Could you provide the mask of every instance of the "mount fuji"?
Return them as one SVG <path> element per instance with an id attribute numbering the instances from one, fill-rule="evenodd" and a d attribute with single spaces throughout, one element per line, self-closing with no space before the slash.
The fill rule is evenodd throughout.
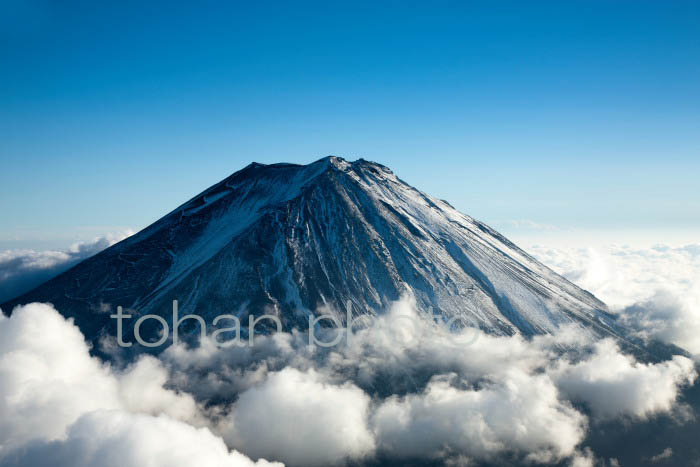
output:
<path id="1" fill-rule="evenodd" d="M 2 305 L 4 311 L 27 302 L 50 302 L 65 315 L 73 318 L 89 340 L 115 333 L 108 312 L 122 306 L 136 315 L 155 314 L 170 318 L 172 301 L 178 299 L 181 311 L 210 317 L 229 312 L 245 320 L 248 315 L 277 314 L 286 329 L 308 326 L 308 316 L 321 312 L 344 310 L 350 300 L 354 314 L 376 314 L 406 293 L 412 294 L 419 309 L 497 335 L 552 333 L 563 325 L 573 323 L 597 334 L 619 336 L 621 331 L 604 303 L 544 266 L 493 229 L 453 208 L 448 202 L 431 197 L 402 181 L 388 167 L 361 159 L 351 162 L 338 157 L 327 157 L 307 165 L 253 163 L 196 196 L 140 232 L 82 262 L 26 294 Z"/>

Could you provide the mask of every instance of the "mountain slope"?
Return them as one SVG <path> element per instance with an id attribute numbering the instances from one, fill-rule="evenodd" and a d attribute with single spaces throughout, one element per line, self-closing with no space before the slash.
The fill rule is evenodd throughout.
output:
<path id="1" fill-rule="evenodd" d="M 34 301 L 51 302 L 64 314 L 73 318 L 90 339 L 113 330 L 107 311 L 120 305 L 139 314 L 152 313 L 170 317 L 172 300 L 179 299 L 181 314 L 193 312 L 209 318 L 229 312 L 245 319 L 248 313 L 277 312 L 286 327 L 307 326 L 307 316 L 322 307 L 332 310 L 344 310 L 346 301 L 351 300 L 355 313 L 375 313 L 410 288 L 420 308 L 496 334 L 535 334 L 551 332 L 564 323 L 578 323 L 600 334 L 617 333 L 604 304 L 532 258 L 491 228 L 404 183 L 383 165 L 361 160 L 350 162 L 330 156 L 305 166 L 290 164 L 265 165 L 253 163 L 210 188 L 135 235 L 85 261 L 34 290 L 2 306 L 7 312 L 15 305 Z"/>

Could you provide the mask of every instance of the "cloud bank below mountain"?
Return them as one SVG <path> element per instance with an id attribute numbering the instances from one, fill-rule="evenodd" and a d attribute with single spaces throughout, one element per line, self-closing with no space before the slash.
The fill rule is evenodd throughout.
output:
<path id="1" fill-rule="evenodd" d="M 700 359 L 700 243 L 676 247 L 660 244 L 647 248 L 636 248 L 625 246 L 615 246 L 592 248 L 552 248 L 544 246 L 534 246 L 529 251 L 537 258 L 573 282 L 594 294 L 608 304 L 623 324 L 635 330 L 642 338 L 653 338 L 682 347 Z"/>
<path id="2" fill-rule="evenodd" d="M 697 375 L 693 361 L 679 355 L 661 363 L 644 363 L 625 353 L 612 340 L 596 340 L 580 328 L 568 327 L 551 337 L 495 337 L 473 329 L 451 332 L 417 312 L 410 298 L 394 303 L 386 313 L 353 333 L 351 342 L 328 348 L 308 347 L 308 335 L 298 331 L 256 337 L 255 345 L 221 350 L 208 338 L 197 347 L 173 346 L 156 357 L 143 357 L 124 366 L 109 365 L 91 356 L 80 331 L 48 305 L 32 304 L 15 310 L 11 317 L 0 317 L 0 465 L 41 465 L 51 458 L 56 465 L 95 465 L 97 457 L 124 465 L 268 465 L 276 461 L 292 466 L 344 465 L 378 461 L 442 463 L 446 465 L 477 465 L 481 463 L 601 465 L 619 465 L 616 459 L 598 454 L 589 437 L 602 426 L 650 427 L 662 419 L 682 427 L 698 411 L 685 405 L 684 392 L 694 384 Z M 697 279 L 700 275 L 700 246 L 570 250 L 534 247 L 533 255 L 609 303 L 614 313 L 643 338 L 655 338 L 681 346 L 697 356 L 700 352 Z M 678 447 L 662 446 L 644 458 L 660 462 L 683 459 Z M 330 342 L 340 330 L 320 330 L 319 339 Z"/>
<path id="3" fill-rule="evenodd" d="M 0 252 L 0 303 L 19 296 L 46 281 L 67 270 L 81 261 L 90 257 L 132 235 L 134 231 L 125 231 L 98 237 L 89 242 L 76 243 L 66 250 L 46 250 L 42 251 L 30 250 L 7 250 Z"/>
<path id="4" fill-rule="evenodd" d="M 491 336 L 474 329 L 452 332 L 417 311 L 410 297 L 396 303 L 368 326 L 355 330 L 349 343 L 327 348 L 308 346 L 308 337 L 299 331 L 257 337 L 253 346 L 219 349 L 207 338 L 199 347 L 171 346 L 158 359 L 146 355 L 120 369 L 92 357 L 79 329 L 48 305 L 33 304 L 15 309 L 11 317 L 0 317 L 0 465 L 39 465 L 51 458 L 58 465 L 94 465 L 98 457 L 125 465 L 268 465 L 266 459 L 294 466 L 340 465 L 376 460 L 434 462 L 455 465 L 504 462 L 529 464 L 590 463 L 596 456 L 584 443 L 591 426 L 613 417 L 639 424 L 652 417 L 675 416 L 681 390 L 694 382 L 696 374 L 692 361 L 681 356 L 656 364 L 642 363 L 625 354 L 610 340 L 595 341 L 577 328 L 567 328 L 557 335 L 532 338 Z M 339 330 L 325 330 L 324 340 L 330 341 Z"/>
<path id="5" fill-rule="evenodd" d="M 16 309 L 10 319 L 0 315 L 0 465 L 32 466 L 36 465 L 79 466 L 111 465 L 130 466 L 193 466 L 208 465 L 237 467 L 271 465 L 264 461 L 254 463 L 241 454 L 229 451 L 221 439 L 210 432 L 197 404 L 191 396 L 164 388 L 167 371 L 154 357 L 143 357 L 123 370 L 117 370 L 92 357 L 80 331 L 48 305 L 32 304 Z"/>

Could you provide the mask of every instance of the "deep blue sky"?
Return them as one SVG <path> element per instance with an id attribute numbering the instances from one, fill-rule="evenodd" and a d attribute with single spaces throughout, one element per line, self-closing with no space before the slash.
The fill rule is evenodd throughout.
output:
<path id="1" fill-rule="evenodd" d="M 310 3 L 232 2 L 54 2 L 35 0 L 0 1 L 0 248 L 56 246 L 123 227 L 142 228 L 196 193 L 253 161 L 307 163 L 329 154 L 374 160 L 389 166 L 406 181 L 505 231 L 535 223 L 566 229 L 700 231 L 700 2 L 661 1 L 451 2 Z"/>

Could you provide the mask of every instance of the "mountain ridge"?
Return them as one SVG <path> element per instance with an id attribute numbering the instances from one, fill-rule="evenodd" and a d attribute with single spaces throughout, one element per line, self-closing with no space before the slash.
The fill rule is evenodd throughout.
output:
<path id="1" fill-rule="evenodd" d="M 300 327 L 320 308 L 341 310 L 348 299 L 357 313 L 370 314 L 380 311 L 409 289 L 415 296 L 419 308 L 495 334 L 540 334 L 553 332 L 563 324 L 575 323 L 601 334 L 618 335 L 618 329 L 605 304 L 540 263 L 490 227 L 454 209 L 449 203 L 429 196 L 402 181 L 388 167 L 362 159 L 352 162 L 330 155 L 308 165 L 252 163 L 195 196 L 133 236 L 88 259 L 24 295 L 2 305 L 3 309 L 31 301 L 52 302 L 65 316 L 71 316 L 90 338 L 114 333 L 106 311 L 120 305 L 139 314 L 153 313 L 169 317 L 171 300 L 180 300 L 182 310 L 208 316 L 231 312 L 243 318 L 249 313 L 273 312 L 281 318 L 286 328 Z"/>

